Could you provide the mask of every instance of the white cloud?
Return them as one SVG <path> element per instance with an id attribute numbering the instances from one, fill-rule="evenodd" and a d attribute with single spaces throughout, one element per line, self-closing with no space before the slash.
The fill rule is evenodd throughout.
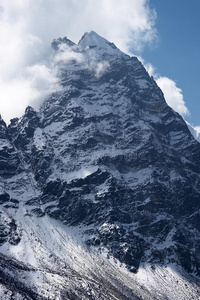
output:
<path id="1" fill-rule="evenodd" d="M 32 104 L 38 110 L 40 106 L 42 101 L 46 98 L 50 96 L 53 92 L 58 91 L 61 89 L 58 80 L 56 76 L 56 70 L 55 72 L 53 68 L 49 69 L 45 65 L 41 65 L 37 64 L 39 65 L 34 65 L 26 68 L 26 70 L 28 81 L 30 85 L 30 91 L 31 89 L 34 95 L 30 101 L 29 101 L 31 106 Z"/>
<path id="2" fill-rule="evenodd" d="M 93 30 L 104 37 L 113 42 L 123 51 L 127 51 L 131 49 L 135 51 L 140 51 L 146 44 L 150 43 L 156 39 L 156 31 L 154 25 L 156 17 L 155 11 L 149 8 L 148 0 L 103 0 L 99 1 L 89 0 L 43 0 L 39 1 L 31 0 L 1 0 L 0 5 L 0 71 L 0 111 L 4 119 L 8 122 L 10 118 L 21 115 L 28 104 L 38 107 L 39 103 L 48 96 L 48 85 L 56 81 L 55 74 L 50 73 L 50 64 L 49 59 L 51 55 L 50 43 L 54 38 L 67 36 L 76 43 L 86 31 Z M 104 70 L 105 64 L 96 66 L 99 74 Z M 40 73 L 37 79 L 36 71 Z M 43 83 L 46 88 L 42 89 Z M 61 59 L 68 59 L 65 56 Z"/>
<path id="3" fill-rule="evenodd" d="M 183 97 L 182 90 L 176 86 L 176 83 L 172 80 L 166 77 L 159 77 L 156 81 L 159 87 L 160 87 L 164 94 L 166 101 L 168 104 L 170 106 L 177 112 L 183 116 L 185 116 L 189 115 L 189 111 L 186 106 Z"/>
<path id="4" fill-rule="evenodd" d="M 198 133 L 200 136 L 200 126 L 196 126 L 194 127 L 195 129 Z"/>
<path id="5" fill-rule="evenodd" d="M 157 72 L 157 68 L 150 63 L 147 63 L 142 57 L 138 57 L 143 64 L 149 75 L 154 77 L 154 79 L 164 94 L 165 99 L 168 105 L 171 107 L 183 117 L 189 116 L 191 114 L 190 113 L 185 103 L 183 96 L 183 92 L 177 85 L 175 81 L 167 77 L 162 76 Z"/>
<path id="6" fill-rule="evenodd" d="M 155 76 L 156 72 L 156 68 L 150 63 L 145 63 L 143 62 L 144 65 L 146 69 L 150 76 L 152 76 L 156 77 L 156 74 Z"/>
<path id="7" fill-rule="evenodd" d="M 103 62 L 98 62 L 95 69 L 95 75 L 98 79 L 99 78 L 109 69 L 110 65 L 107 61 L 101 61 Z"/>
<path id="8" fill-rule="evenodd" d="M 66 64 L 71 62 L 74 61 L 79 63 L 84 62 L 85 59 L 83 54 L 76 51 L 73 50 L 75 50 L 74 47 L 70 47 L 63 43 L 61 43 L 58 47 L 58 51 L 54 59 L 56 63 L 64 63 Z"/>
<path id="9" fill-rule="evenodd" d="M 13 77 L 6 81 L 0 78 L 0 110 L 3 117 L 7 122 L 12 118 L 17 116 L 21 116 L 26 106 L 30 105 L 35 107 L 37 109 L 39 108 L 44 99 L 51 95 L 51 93 L 60 89 L 57 79 L 51 71 L 44 65 L 35 65 L 28 67 L 26 67 L 22 76 Z"/>
<path id="10" fill-rule="evenodd" d="M 92 51 L 90 51 L 89 60 L 85 52 L 82 53 L 80 48 L 76 45 L 69 47 L 66 43 L 62 43 L 58 45 L 58 50 L 54 58 L 54 60 L 57 66 L 61 65 L 61 67 L 63 63 L 68 64 L 72 63 L 73 62 L 78 63 L 82 63 L 82 66 L 87 69 L 94 73 L 95 78 L 100 78 L 106 71 L 110 66 L 110 64 L 106 61 L 97 61 L 97 59 Z"/>
<path id="11" fill-rule="evenodd" d="M 91 60 L 87 66 L 89 70 L 93 71 L 95 75 L 96 78 L 99 78 L 109 69 L 110 65 L 107 61 L 104 61 L 98 62 L 93 59 L 94 60 Z"/>

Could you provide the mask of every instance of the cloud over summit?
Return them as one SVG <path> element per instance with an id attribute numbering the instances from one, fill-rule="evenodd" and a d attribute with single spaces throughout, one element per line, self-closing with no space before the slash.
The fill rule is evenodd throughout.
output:
<path id="1" fill-rule="evenodd" d="M 37 108 L 41 102 L 48 96 L 48 91 L 51 92 L 50 86 L 56 82 L 55 74 L 51 74 L 51 49 L 50 44 L 54 38 L 66 36 L 70 39 L 77 43 L 84 32 L 94 30 L 104 37 L 113 42 L 123 51 L 133 50 L 140 51 L 145 45 L 150 43 L 156 39 L 156 32 L 155 25 L 156 14 L 154 10 L 150 9 L 147 0 L 104 0 L 98 1 L 86 0 L 82 1 L 74 0 L 43 0 L 39 1 L 31 0 L 1 0 L 0 7 L 0 38 L 1 42 L 0 47 L 0 111 L 4 119 L 8 122 L 10 118 L 22 115 L 25 108 L 29 104 Z M 101 65 L 98 72 L 101 73 L 106 65 Z"/>
<path id="2" fill-rule="evenodd" d="M 1 0 L 0 5 L 0 71 L 0 113 L 8 124 L 10 118 L 22 115 L 27 105 L 30 105 L 37 109 L 46 98 L 59 87 L 55 73 L 52 67 L 52 54 L 51 43 L 54 38 L 66 36 L 77 44 L 84 32 L 93 30 L 110 41 L 115 43 L 118 48 L 125 52 L 140 54 L 144 47 L 157 42 L 157 31 L 155 26 L 156 16 L 156 11 L 149 6 L 149 0 L 103 0 L 99 1 L 95 0 L 43 0 L 39 1 L 31 0 Z M 186 115 L 188 111 L 184 103 L 181 90 L 177 88 L 174 82 L 164 77 L 157 79 L 157 82 L 164 91 L 168 104 L 180 113 Z M 75 57 L 76 60 L 83 60 L 82 56 L 66 49 L 55 59 L 64 61 Z M 109 67 L 105 61 L 95 66 L 95 62 L 87 68 L 95 71 L 96 77 L 100 76 L 105 69 Z M 149 70 L 153 73 L 153 68 L 149 63 Z"/>

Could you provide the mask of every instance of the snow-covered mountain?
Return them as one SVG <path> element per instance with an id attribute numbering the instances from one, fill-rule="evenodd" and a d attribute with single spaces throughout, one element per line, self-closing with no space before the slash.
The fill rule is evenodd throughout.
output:
<path id="1" fill-rule="evenodd" d="M 0 298 L 5 299 L 198 299 L 200 291 L 200 157 L 200 144 L 195 141 L 182 117 L 171 109 L 166 103 L 162 92 L 136 57 L 131 57 L 123 53 L 113 44 L 93 32 L 85 34 L 77 45 L 65 38 L 54 40 L 52 46 L 55 51 L 55 66 L 57 70 L 61 88 L 48 99 L 37 112 L 29 106 L 21 119 L 13 119 L 8 127 L 0 119 L 0 248 Z"/>

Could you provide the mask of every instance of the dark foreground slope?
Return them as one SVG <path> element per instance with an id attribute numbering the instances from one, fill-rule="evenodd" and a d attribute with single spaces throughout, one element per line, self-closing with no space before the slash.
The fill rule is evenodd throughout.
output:
<path id="1" fill-rule="evenodd" d="M 13 119 L 8 128 L 1 119 L 0 154 L 0 202 L 1 206 L 0 225 L 1 261 L 10 263 L 0 271 L 0 280 L 3 289 L 8 295 L 21 293 L 21 299 L 77 299 L 138 299 L 198 299 L 198 280 L 200 273 L 200 145 L 191 135 L 183 119 L 166 104 L 162 92 L 138 60 L 123 53 L 111 43 L 92 32 L 84 35 L 77 46 L 66 38 L 55 40 L 52 44 L 55 51 L 55 60 L 61 88 L 46 101 L 38 113 L 29 106 L 21 119 Z"/>

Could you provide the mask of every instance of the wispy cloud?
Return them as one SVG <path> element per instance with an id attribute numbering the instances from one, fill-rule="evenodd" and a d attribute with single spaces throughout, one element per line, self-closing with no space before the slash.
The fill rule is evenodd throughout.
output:
<path id="1" fill-rule="evenodd" d="M 158 86 L 160 87 L 164 94 L 165 99 L 168 105 L 171 107 L 177 112 L 184 117 L 189 116 L 190 114 L 183 97 L 183 92 L 178 86 L 177 88 L 177 83 L 173 80 L 165 76 L 161 76 L 158 72 L 157 68 L 150 63 L 145 62 L 142 58 L 141 56 L 140 59 L 145 67 L 150 76 L 153 76 Z"/>
<path id="2" fill-rule="evenodd" d="M 81 63 L 82 67 L 87 69 L 91 71 L 94 75 L 96 78 L 100 78 L 109 68 L 110 66 L 109 62 L 103 60 L 101 61 L 97 60 L 97 58 L 92 50 L 90 50 L 89 55 L 89 57 L 86 53 L 88 52 L 83 52 L 81 47 L 79 45 L 75 45 L 69 46 L 65 43 L 61 42 L 57 47 L 57 50 L 53 60 L 59 71 L 59 65 L 62 66 L 63 64 L 80 63 Z"/>
<path id="3" fill-rule="evenodd" d="M 58 50 L 54 58 L 55 63 L 60 64 L 60 63 L 64 64 L 63 63 L 67 64 L 72 62 L 76 62 L 80 63 L 85 61 L 85 58 L 83 54 L 77 51 L 76 52 L 76 47 L 70 47 L 66 44 L 65 43 L 61 43 L 58 47 Z"/>
<path id="4" fill-rule="evenodd" d="M 160 87 L 164 94 L 166 101 L 168 104 L 170 106 L 177 112 L 184 117 L 190 114 L 188 108 L 187 108 L 183 98 L 183 94 L 181 89 L 177 87 L 176 83 L 173 80 L 166 77 L 158 77 L 156 81 L 159 87 Z"/>
<path id="5" fill-rule="evenodd" d="M 102 61 L 100 62 L 95 60 L 95 58 L 91 60 L 86 66 L 90 70 L 93 72 L 94 72 L 95 77 L 98 78 L 99 78 L 109 69 L 110 65 L 107 61 Z"/>
<path id="6" fill-rule="evenodd" d="M 196 126 L 194 127 L 195 129 L 199 134 L 200 136 L 200 126 Z"/>
<path id="7" fill-rule="evenodd" d="M 8 123 L 10 118 L 17 116 L 21 116 L 26 106 L 30 104 L 37 108 L 41 102 L 48 96 L 49 87 L 54 83 L 56 84 L 56 77 L 51 71 L 51 49 L 50 45 L 52 40 L 60 36 L 62 37 L 67 35 L 70 39 L 77 43 L 84 32 L 93 30 L 116 44 L 122 50 L 126 52 L 131 50 L 135 51 L 140 51 L 146 45 L 156 40 L 157 33 L 154 25 L 156 17 L 155 11 L 151 9 L 148 4 L 149 0 L 105 0 L 97 1 L 87 0 L 82 1 L 74 0 L 43 0 L 39 1 L 31 0 L 1 0 L 0 5 L 0 71 L 0 113 Z M 95 68 L 97 77 L 108 67 L 105 63 L 99 63 Z M 69 59 L 69 55 L 75 54 L 64 51 L 59 59 Z M 76 59 L 81 59 L 81 56 L 76 56 Z"/>

